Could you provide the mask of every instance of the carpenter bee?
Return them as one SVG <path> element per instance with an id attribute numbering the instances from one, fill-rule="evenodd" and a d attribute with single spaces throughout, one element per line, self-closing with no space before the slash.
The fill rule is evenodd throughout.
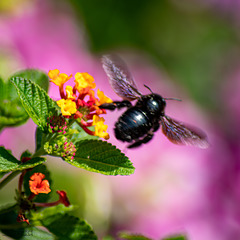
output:
<path id="1" fill-rule="evenodd" d="M 119 118 L 115 125 L 114 131 L 117 139 L 129 143 L 128 148 L 135 148 L 150 141 L 153 137 L 154 133 L 161 127 L 163 133 L 172 143 L 182 145 L 191 145 L 203 148 L 208 148 L 208 141 L 206 135 L 200 130 L 175 120 L 166 115 L 165 114 L 166 100 L 173 99 L 175 98 L 164 98 L 161 96 L 152 92 L 150 88 L 144 85 L 151 93 L 143 96 L 138 90 L 135 82 L 123 60 L 115 55 L 103 55 L 102 60 L 103 68 L 107 75 L 111 86 L 115 93 L 121 97 L 124 101 L 117 101 L 100 105 L 100 109 L 107 109 L 112 111 L 116 109 L 120 109 L 126 107 L 127 109 Z M 136 104 L 132 105 L 130 101 L 137 100 Z"/>

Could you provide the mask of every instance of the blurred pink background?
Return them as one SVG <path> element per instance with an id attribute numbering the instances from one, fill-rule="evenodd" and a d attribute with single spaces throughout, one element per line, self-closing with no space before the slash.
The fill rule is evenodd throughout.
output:
<path id="1" fill-rule="evenodd" d="M 137 82 L 139 88 L 142 93 L 148 94 L 148 89 L 144 88 L 143 84 L 147 85 L 155 92 L 160 94 L 164 97 L 176 97 L 184 100 L 182 102 L 172 101 L 167 102 L 166 114 L 172 117 L 197 126 L 205 131 L 208 135 L 211 146 L 206 150 L 199 149 L 192 147 L 182 147 L 174 145 L 167 140 L 159 130 L 151 141 L 146 145 L 134 150 L 126 150 L 126 145 L 117 141 L 114 136 L 112 129 L 114 124 L 121 112 L 109 112 L 106 116 L 106 121 L 109 126 L 110 142 L 116 145 L 130 158 L 136 169 L 133 175 L 124 177 L 120 176 L 112 177 L 88 172 L 68 166 L 59 159 L 48 159 L 49 168 L 58 172 L 56 182 L 62 178 L 74 181 L 65 186 L 66 191 L 70 188 L 70 201 L 78 206 L 84 202 L 82 214 L 100 237 L 123 230 L 143 234 L 154 239 L 159 239 L 170 234 L 183 233 L 191 240 L 234 240 L 240 239 L 240 212 L 239 208 L 240 192 L 239 164 L 240 150 L 236 143 L 240 139 L 228 138 L 226 134 L 226 129 L 222 129 L 217 120 L 206 111 L 195 104 L 180 85 L 173 83 L 168 75 L 153 65 L 149 56 L 137 52 L 124 50 L 121 54 L 126 60 Z M 0 16 L 0 52 L 4 68 L 0 67 L 1 75 L 5 77 L 18 70 L 26 68 L 37 68 L 47 72 L 51 69 L 58 68 L 62 73 L 73 74 L 77 72 L 87 72 L 94 77 L 98 88 L 114 100 L 120 100 L 110 87 L 98 57 L 94 56 L 88 51 L 84 28 L 80 31 L 70 10 L 65 12 L 55 11 L 54 7 L 46 1 L 36 1 L 31 6 L 19 12 Z M 25 149 L 34 150 L 34 136 L 35 126 L 30 119 L 25 125 L 18 127 L 5 129 L 0 135 L 0 144 L 11 150 L 17 158 Z M 239 125 L 240 113 L 239 109 L 240 71 L 239 66 L 222 88 L 222 96 L 225 100 L 232 126 L 239 133 Z M 58 88 L 50 83 L 49 95 L 54 99 L 58 99 Z M 77 196 L 78 184 L 84 189 L 84 196 Z"/>

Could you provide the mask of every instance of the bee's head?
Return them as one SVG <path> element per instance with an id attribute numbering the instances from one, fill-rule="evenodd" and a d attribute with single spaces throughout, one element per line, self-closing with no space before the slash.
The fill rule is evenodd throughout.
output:
<path id="1" fill-rule="evenodd" d="M 151 94 L 143 96 L 143 100 L 148 111 L 154 116 L 159 117 L 164 115 L 164 110 L 166 106 L 166 101 L 164 100 L 174 100 L 181 101 L 180 99 L 174 98 L 164 98 L 161 96 L 152 92 L 152 91 L 148 86 L 144 85 L 146 88 L 150 90 Z"/>

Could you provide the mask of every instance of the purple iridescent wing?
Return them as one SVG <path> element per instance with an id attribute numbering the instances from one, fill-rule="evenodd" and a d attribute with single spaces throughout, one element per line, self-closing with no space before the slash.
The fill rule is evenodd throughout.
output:
<path id="1" fill-rule="evenodd" d="M 161 119 L 162 131 L 164 134 L 172 143 L 182 145 L 188 145 L 195 146 L 201 148 L 207 148 L 209 145 L 206 134 L 199 129 L 198 130 L 197 128 L 190 126 L 185 125 L 187 124 L 181 123 L 167 116 L 162 116 Z"/>
<path id="2" fill-rule="evenodd" d="M 123 61 L 122 59 L 115 55 L 104 55 L 102 58 L 103 69 L 104 69 L 108 77 L 110 85 L 117 95 L 118 95 L 125 100 L 129 100 L 130 101 L 135 99 L 141 96 L 141 93 L 137 90 L 137 86 L 126 65 Z"/>

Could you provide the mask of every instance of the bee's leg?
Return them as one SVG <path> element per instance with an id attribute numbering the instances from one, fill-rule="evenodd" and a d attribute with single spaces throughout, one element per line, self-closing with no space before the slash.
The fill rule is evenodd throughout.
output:
<path id="1" fill-rule="evenodd" d="M 158 121 L 155 121 L 152 128 L 153 132 L 156 132 L 160 127 L 160 125 Z"/>
<path id="2" fill-rule="evenodd" d="M 142 144 L 144 144 L 148 142 L 152 139 L 154 135 L 153 132 L 149 132 L 143 139 L 136 140 L 132 145 L 131 143 L 128 147 L 127 145 L 127 148 L 135 148 L 141 145 Z"/>
<path id="3" fill-rule="evenodd" d="M 116 109 L 120 109 L 126 107 L 128 108 L 132 106 L 131 102 L 126 100 L 122 101 L 115 101 L 111 103 L 106 103 L 99 106 L 99 108 L 103 109 L 107 109 L 112 111 Z"/>

